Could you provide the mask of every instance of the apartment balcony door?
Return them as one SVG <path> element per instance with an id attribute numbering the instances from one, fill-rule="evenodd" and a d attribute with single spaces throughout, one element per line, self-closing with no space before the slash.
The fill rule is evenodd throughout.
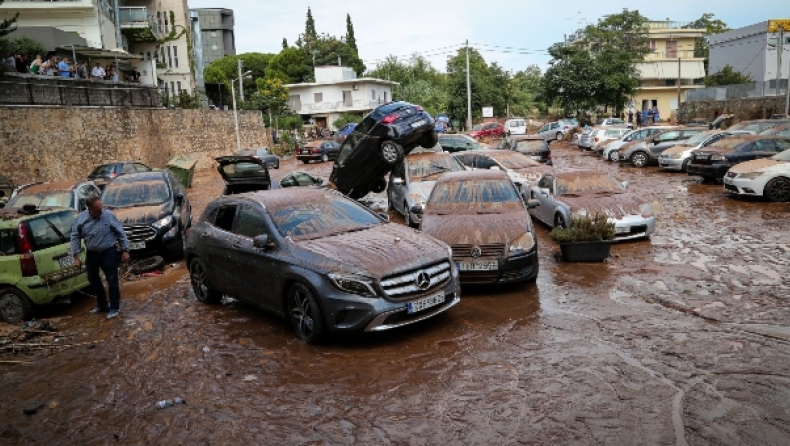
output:
<path id="1" fill-rule="evenodd" d="M 342 90 L 343 98 L 343 103 L 346 107 L 350 107 L 353 105 L 352 96 L 352 92 L 349 90 L 344 90 L 343 92 Z"/>
<path id="2" fill-rule="evenodd" d="M 674 59 L 678 58 L 678 42 L 676 41 L 666 41 L 666 58 L 670 59 Z"/>

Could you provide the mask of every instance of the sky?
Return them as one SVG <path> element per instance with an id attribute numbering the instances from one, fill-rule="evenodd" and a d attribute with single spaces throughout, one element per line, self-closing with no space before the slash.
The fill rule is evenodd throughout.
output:
<path id="1" fill-rule="evenodd" d="M 346 34 L 346 14 L 350 12 L 360 55 L 369 70 L 375 68 L 377 62 L 391 55 L 406 59 L 416 52 L 427 57 L 435 68 L 445 72 L 447 58 L 468 40 L 471 47 L 477 48 L 488 62 L 495 61 L 506 69 L 519 71 L 535 63 L 544 71 L 550 58 L 545 50 L 587 23 L 595 23 L 602 15 L 621 12 L 623 8 L 638 5 L 639 12 L 652 20 L 692 21 L 711 11 L 731 28 L 747 26 L 772 18 L 790 18 L 790 3 L 783 1 L 755 0 L 747 5 L 741 0 L 710 0 L 645 2 L 566 0 L 559 2 L 528 0 L 493 0 L 488 2 L 464 0 L 429 2 L 422 0 L 398 0 L 380 3 L 367 0 L 324 1 L 314 0 L 188 0 L 190 8 L 228 8 L 234 10 L 237 53 L 252 52 L 280 52 L 283 36 L 291 46 L 304 31 L 307 9 L 311 8 L 317 32 L 341 37 Z"/>

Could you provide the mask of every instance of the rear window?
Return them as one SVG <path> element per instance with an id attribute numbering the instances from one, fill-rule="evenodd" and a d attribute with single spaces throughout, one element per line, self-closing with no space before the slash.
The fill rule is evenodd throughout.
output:
<path id="1" fill-rule="evenodd" d="M 92 173 L 91 175 L 108 175 L 114 172 L 115 170 L 116 165 L 114 164 L 107 164 L 109 165 L 104 165 L 96 167 Z"/>
<path id="2" fill-rule="evenodd" d="M 16 244 L 18 232 L 15 230 L 0 230 L 0 256 L 5 255 L 13 255 L 17 253 L 17 246 Z"/>
<path id="3" fill-rule="evenodd" d="M 358 205 L 346 199 L 334 196 L 328 195 L 321 201 L 296 202 L 285 204 L 275 209 L 271 209 L 272 218 L 276 227 L 283 237 L 291 237 L 295 240 L 303 240 L 320 238 L 349 232 L 362 230 L 382 224 L 381 220 L 370 212 Z"/>
<path id="4" fill-rule="evenodd" d="M 537 166 L 537 163 L 530 158 L 517 152 L 511 152 L 509 153 L 498 153 L 495 155 L 490 156 L 501 164 L 507 169 L 519 169 Z"/>
<path id="5" fill-rule="evenodd" d="M 518 141 L 516 145 L 516 150 L 519 151 L 531 152 L 543 150 L 545 145 L 545 141 L 541 139 L 542 140 L 528 140 Z"/>
<path id="6" fill-rule="evenodd" d="M 102 200 L 103 204 L 111 208 L 119 208 L 137 206 L 149 206 L 161 204 L 167 201 L 170 196 L 170 189 L 165 181 L 136 181 L 134 182 L 112 182 L 106 189 L 102 196 Z"/>
<path id="7" fill-rule="evenodd" d="M 30 228 L 33 238 L 33 249 L 40 250 L 66 243 L 69 243 L 70 239 L 71 228 L 76 217 L 76 211 L 66 211 L 38 216 L 26 222 Z"/>
<path id="8" fill-rule="evenodd" d="M 241 179 L 247 177 L 259 177 L 267 175 L 266 167 L 258 163 L 246 162 L 239 162 L 232 164 L 228 164 L 222 167 L 223 172 L 228 178 L 235 179 Z"/>
<path id="9" fill-rule="evenodd" d="M 72 207 L 72 191 L 52 191 L 37 193 L 25 193 L 23 192 L 14 197 L 9 203 L 7 207 L 22 207 L 28 204 L 34 205 L 38 207 Z"/>
<path id="10" fill-rule="evenodd" d="M 418 157 L 407 159 L 410 181 L 425 181 L 430 177 L 436 177 L 446 172 L 455 172 L 464 170 L 463 165 L 455 158 L 451 156 L 434 156 L 430 157 Z"/>

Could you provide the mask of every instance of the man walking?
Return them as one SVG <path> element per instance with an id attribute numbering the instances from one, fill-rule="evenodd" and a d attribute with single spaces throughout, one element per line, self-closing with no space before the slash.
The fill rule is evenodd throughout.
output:
<path id="1" fill-rule="evenodd" d="M 97 301 L 97 307 L 91 312 L 98 313 L 108 312 L 107 319 L 112 319 L 119 315 L 120 293 L 118 272 L 119 264 L 117 243 L 122 253 L 121 260 L 127 264 L 130 258 L 128 240 L 122 227 L 113 213 L 109 211 L 103 210 L 103 205 L 99 196 L 90 196 L 87 201 L 87 209 L 79 213 L 72 227 L 71 236 L 71 252 L 74 257 L 74 265 L 80 268 L 81 264 L 79 256 L 81 249 L 80 241 L 85 240 L 86 251 L 86 266 L 88 279 L 96 295 Z M 109 309 L 103 283 L 99 274 L 100 268 L 104 273 L 109 287 Z"/>

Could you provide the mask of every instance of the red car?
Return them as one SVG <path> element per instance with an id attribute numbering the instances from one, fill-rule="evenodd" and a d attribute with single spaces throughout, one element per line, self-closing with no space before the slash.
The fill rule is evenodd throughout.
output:
<path id="1" fill-rule="evenodd" d="M 482 123 L 474 126 L 472 130 L 467 135 L 471 137 L 477 139 L 485 137 L 501 137 L 504 133 L 504 128 L 501 124 L 495 123 Z"/>

